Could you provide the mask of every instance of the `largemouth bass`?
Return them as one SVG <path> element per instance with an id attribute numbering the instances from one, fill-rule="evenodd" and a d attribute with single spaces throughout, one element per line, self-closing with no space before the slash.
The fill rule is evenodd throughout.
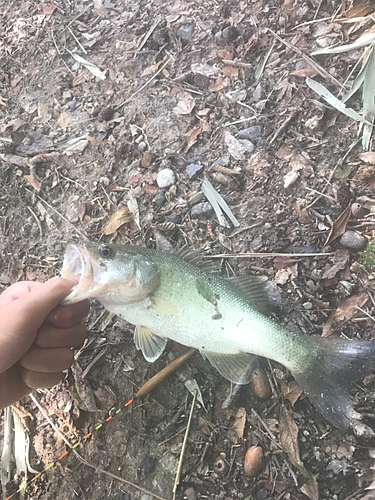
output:
<path id="1" fill-rule="evenodd" d="M 185 248 L 174 254 L 166 254 L 150 249 L 136 246 L 103 244 L 88 246 L 68 245 L 61 274 L 65 278 L 79 278 L 79 282 L 64 301 L 65 305 L 86 299 L 95 298 L 109 311 L 116 314 L 135 326 L 134 336 L 136 347 L 142 351 L 146 360 L 153 362 L 161 355 L 169 339 L 197 349 L 227 379 L 235 383 L 248 384 L 254 364 L 254 355 L 269 358 L 282 364 L 290 370 L 311 401 L 328 421 L 336 427 L 344 429 L 361 416 L 353 409 L 353 402 L 348 391 L 350 384 L 375 368 L 375 343 L 356 340 L 328 339 L 297 334 L 286 329 L 259 312 L 267 299 L 263 284 L 254 278 L 226 279 L 209 269 L 197 253 Z"/>

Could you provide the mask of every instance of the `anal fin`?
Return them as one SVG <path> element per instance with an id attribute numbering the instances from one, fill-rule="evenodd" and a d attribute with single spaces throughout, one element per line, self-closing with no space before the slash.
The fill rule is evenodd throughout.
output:
<path id="1" fill-rule="evenodd" d="M 138 350 L 142 350 L 143 355 L 148 362 L 154 362 L 161 355 L 165 348 L 167 341 L 167 339 L 161 337 L 152 332 L 150 329 L 145 326 L 141 325 L 137 325 L 135 329 L 134 336 L 135 345 Z"/>
<path id="2" fill-rule="evenodd" d="M 241 352 L 234 354 L 225 354 L 210 352 L 201 352 L 202 356 L 208 359 L 208 360 L 219 372 L 226 379 L 236 384 L 245 385 L 251 381 L 254 369 L 258 367 L 258 361 L 256 356 L 248 353 Z"/>

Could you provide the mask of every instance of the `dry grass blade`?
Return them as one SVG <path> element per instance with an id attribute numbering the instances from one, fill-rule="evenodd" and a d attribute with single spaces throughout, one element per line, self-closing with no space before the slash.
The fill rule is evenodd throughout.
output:
<path id="1" fill-rule="evenodd" d="M 352 108 L 347 108 L 343 102 L 338 99 L 323 85 L 316 81 L 310 78 L 306 78 L 306 82 L 309 87 L 313 90 L 329 104 L 340 112 L 353 119 L 359 122 L 363 122 L 364 118 Z"/>
<path id="2" fill-rule="evenodd" d="M 96 77 L 101 80 L 107 79 L 105 75 L 97 66 L 78 55 L 78 54 L 70 52 L 71 56 L 78 62 L 81 64 L 87 69 Z"/>
<path id="3" fill-rule="evenodd" d="M 220 224 L 225 227 L 228 227 L 228 224 L 221 210 L 223 210 L 230 220 L 235 227 L 239 227 L 239 222 L 234 216 L 232 212 L 229 207 L 225 201 L 208 180 L 209 179 L 205 178 L 202 185 L 202 189 L 206 197 L 211 204 L 218 218 Z"/>
<path id="4" fill-rule="evenodd" d="M 373 124 L 375 116 L 375 41 L 372 44 L 372 49 L 367 62 L 365 75 L 363 85 L 363 91 L 362 95 L 363 105 L 363 115 L 367 122 L 364 125 L 363 129 L 362 144 L 363 150 L 368 151 L 373 130 Z"/>
<path id="5" fill-rule="evenodd" d="M 312 52 L 311 55 L 335 54 L 343 53 L 349 51 L 358 49 L 366 46 L 372 44 L 375 40 L 375 33 L 370 33 L 364 35 L 354 42 L 350 44 L 334 47 L 323 48 Z"/>
<path id="6" fill-rule="evenodd" d="M 12 411 L 10 407 L 4 408 L 4 438 L 3 449 L 1 458 L 0 477 L 2 488 L 3 496 L 6 496 L 6 484 L 10 481 L 11 473 L 11 464 L 12 442 Z"/>

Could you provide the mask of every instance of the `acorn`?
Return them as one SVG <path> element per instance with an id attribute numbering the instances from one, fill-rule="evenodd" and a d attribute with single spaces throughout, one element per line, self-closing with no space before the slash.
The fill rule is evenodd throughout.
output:
<path id="1" fill-rule="evenodd" d="M 214 472 L 219 475 L 223 476 L 224 475 L 228 472 L 229 468 L 229 466 L 227 462 L 223 457 L 224 456 L 221 456 L 217 457 L 214 463 L 213 468 Z"/>
<path id="2" fill-rule="evenodd" d="M 253 376 L 252 380 L 250 384 L 253 391 L 262 401 L 266 401 L 271 398 L 272 394 L 272 390 L 267 376 L 262 368 L 256 368 L 253 372 L 252 376 Z"/>
<path id="3" fill-rule="evenodd" d="M 260 445 L 255 446 L 249 447 L 245 455 L 244 462 L 244 472 L 247 477 L 255 477 L 261 473 L 264 465 L 263 449 Z"/>

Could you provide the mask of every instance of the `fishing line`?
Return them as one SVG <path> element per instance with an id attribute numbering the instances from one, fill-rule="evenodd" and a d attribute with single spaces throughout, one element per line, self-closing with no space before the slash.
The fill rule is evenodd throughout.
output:
<path id="1" fill-rule="evenodd" d="M 129 406 L 138 399 L 142 398 L 151 392 L 163 381 L 181 365 L 195 353 L 197 349 L 189 349 L 189 350 L 170 363 L 145 383 L 138 391 L 133 398 L 128 401 L 114 412 L 114 414 L 105 419 L 103 422 L 95 426 L 93 430 L 85 435 L 82 439 L 78 441 L 68 450 L 63 453 L 63 454 L 28 481 L 12 494 L 3 500 L 10 500 L 33 483 L 67 456 L 80 445 L 84 445 L 91 436 L 97 431 L 105 426 L 109 422 L 119 415 L 123 409 Z"/>

